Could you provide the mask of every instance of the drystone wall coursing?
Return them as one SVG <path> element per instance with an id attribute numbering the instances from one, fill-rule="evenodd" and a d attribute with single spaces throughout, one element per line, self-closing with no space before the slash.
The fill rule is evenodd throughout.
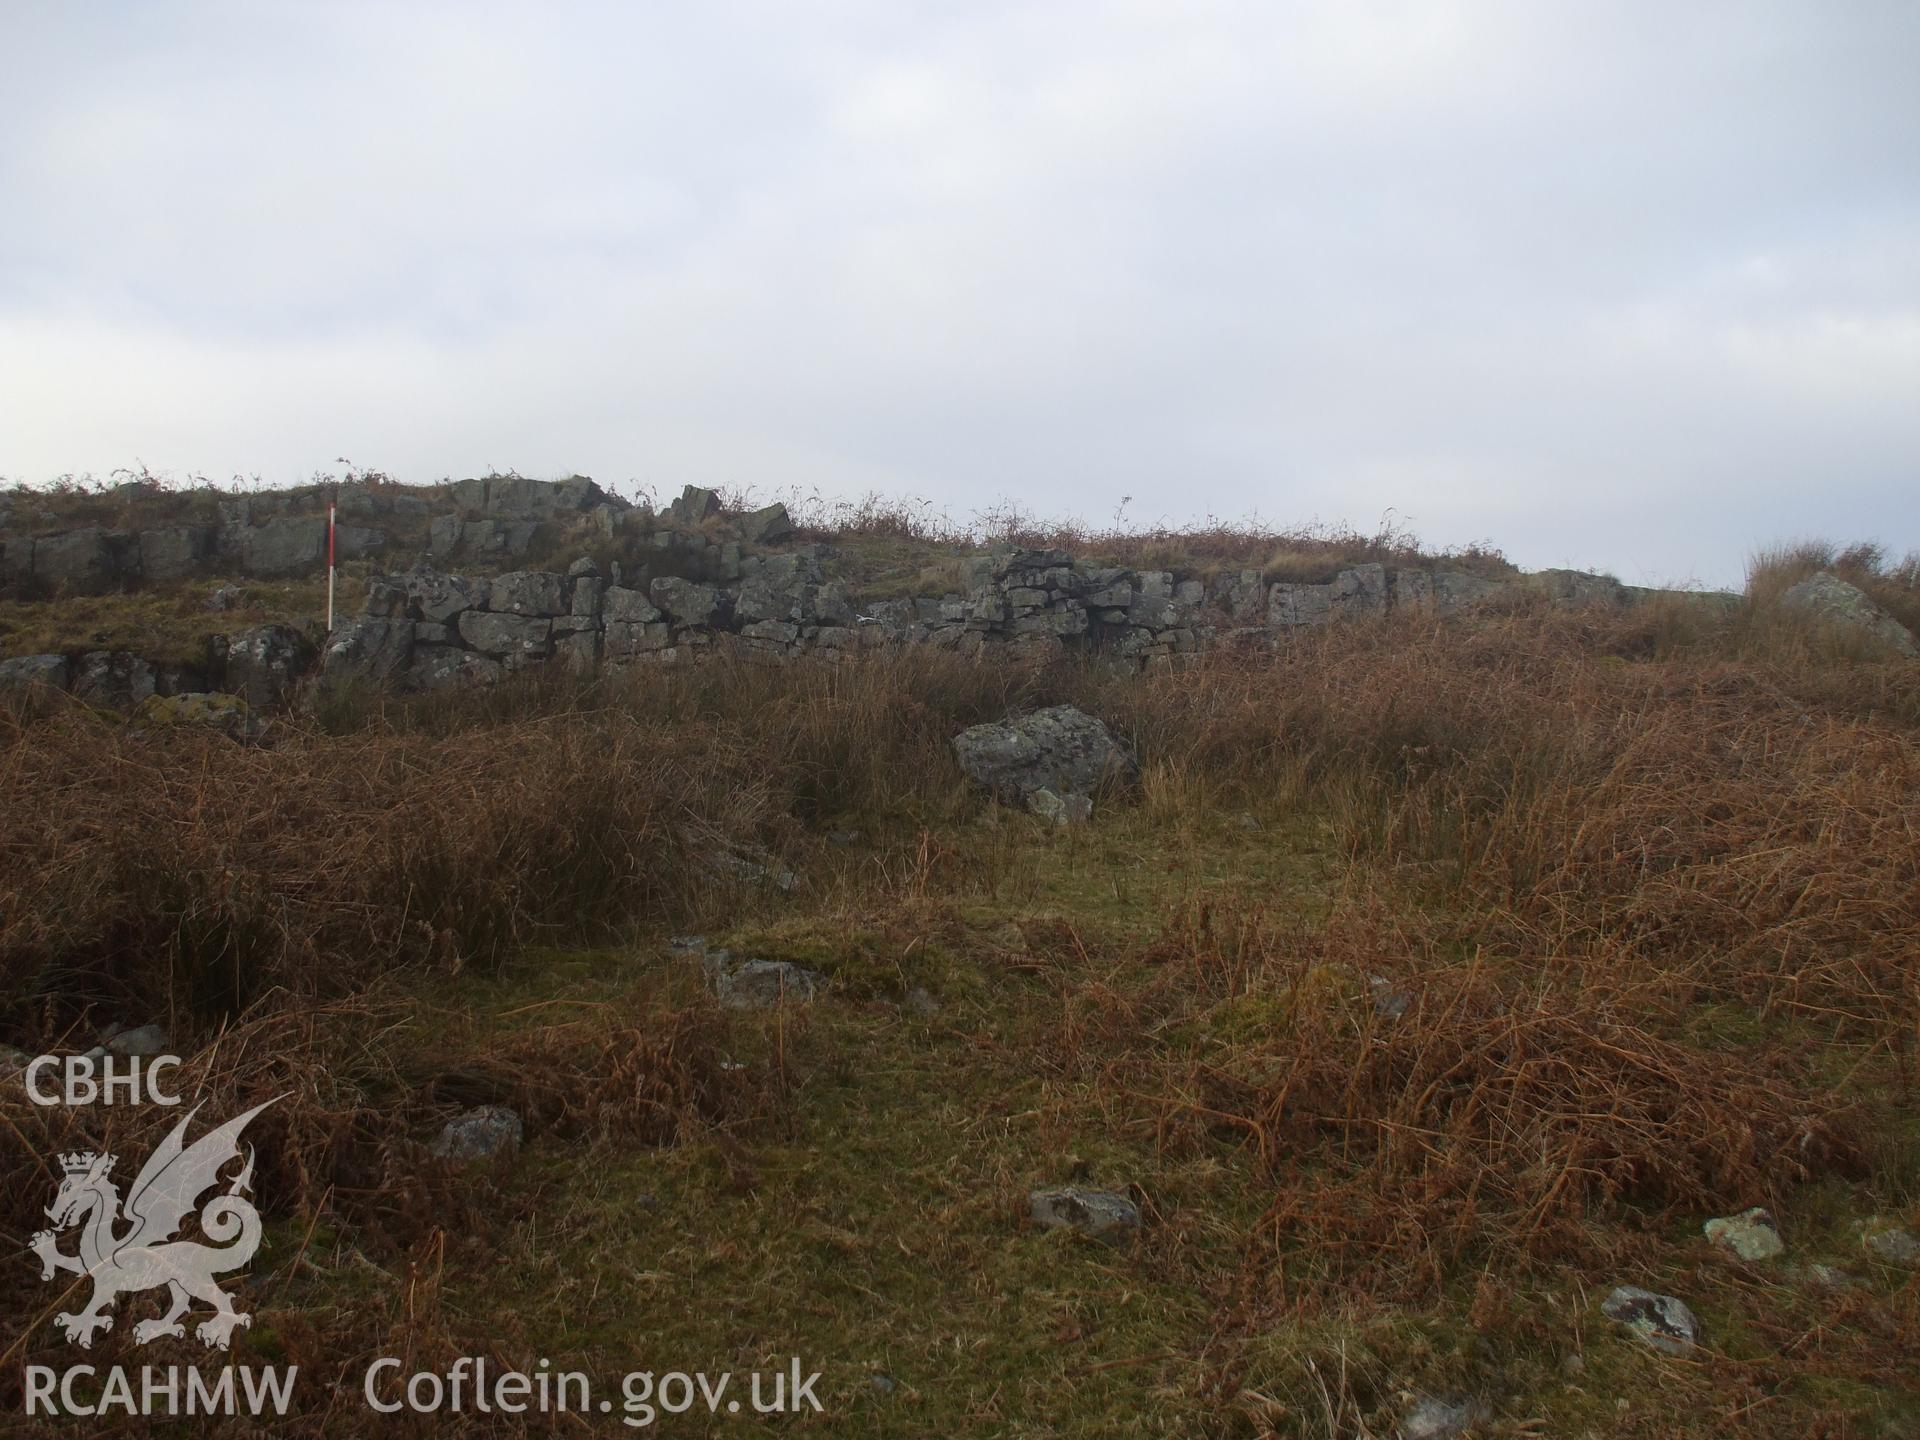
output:
<path id="1" fill-rule="evenodd" d="M 727 557 L 731 583 L 702 583 L 671 576 L 632 585 L 617 563 L 605 574 L 584 558 L 565 573 L 515 572 L 489 577 L 448 575 L 425 565 L 371 582 L 363 615 L 334 632 L 322 656 L 324 675 L 415 689 L 493 681 L 526 665 L 559 662 L 578 667 L 683 661 L 722 641 L 777 660 L 808 654 L 840 659 L 866 647 L 921 643 L 971 652 L 1002 644 L 1028 652 L 1086 651 L 1130 669 L 1168 666 L 1223 643 L 1257 644 L 1289 629 L 1417 607 L 1447 614 L 1481 602 L 1509 587 L 1461 571 L 1389 571 L 1377 564 L 1350 567 L 1323 584 L 1265 583 L 1258 571 L 1229 572 L 1206 582 L 1164 571 L 1087 567 L 1059 550 L 1007 550 L 965 560 L 967 589 L 943 596 L 889 600 L 856 607 L 844 587 L 823 575 L 819 547 L 804 546 L 782 554 Z M 1525 580 L 1570 603 L 1620 603 L 1626 593 L 1610 580 L 1550 573 Z"/>
<path id="2" fill-rule="evenodd" d="M 316 488 L 296 493 L 237 495 L 216 502 L 217 522 L 178 523 L 135 531 L 93 525 L 52 534 L 20 533 L 25 517 L 0 511 L 0 585 L 20 591 L 90 594 L 174 582 L 217 571 L 278 579 L 314 574 L 325 568 L 327 552 L 326 490 Z M 352 483 L 337 490 L 336 558 L 342 561 L 377 559 L 388 552 L 395 522 L 426 523 L 428 553 L 443 562 L 461 558 L 498 562 L 527 554 L 543 522 L 578 516 L 610 537 L 640 512 L 583 476 L 555 482 L 499 476 L 459 481 L 446 488 L 444 500 Z"/>

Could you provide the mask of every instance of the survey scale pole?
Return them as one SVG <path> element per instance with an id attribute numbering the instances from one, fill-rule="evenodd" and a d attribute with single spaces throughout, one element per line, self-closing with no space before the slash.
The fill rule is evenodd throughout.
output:
<path id="1" fill-rule="evenodd" d="M 329 635 L 334 627 L 335 563 L 335 523 L 337 496 L 330 496 L 329 503 L 327 534 L 327 613 L 326 628 Z"/>

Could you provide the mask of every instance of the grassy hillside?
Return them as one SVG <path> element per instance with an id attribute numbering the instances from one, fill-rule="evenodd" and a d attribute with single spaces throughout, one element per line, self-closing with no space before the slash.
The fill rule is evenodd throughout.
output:
<path id="1" fill-rule="evenodd" d="M 919 1436 L 1389 1435 L 1416 1394 L 1478 1396 L 1497 1435 L 1900 1435 L 1920 1430 L 1920 1273 L 1875 1258 L 1862 1226 L 1919 1222 L 1920 666 L 1866 662 L 1759 609 L 1557 613 L 1542 605 L 1469 622 L 1357 624 L 1288 637 L 1275 652 L 1147 678 L 908 651 L 842 667 L 715 664 L 594 684 L 531 677 L 479 697 L 342 703 L 255 746 L 127 727 L 61 701 L 0 720 L 0 1042 L 83 1048 L 109 1023 L 164 1022 L 189 1058 L 183 1085 L 221 1115 L 285 1092 L 252 1130 L 268 1243 L 244 1283 L 237 1359 L 298 1361 L 301 1411 L 274 1434 L 449 1433 L 349 1404 L 369 1356 L 400 1353 L 421 1369 L 477 1353 L 526 1370 L 541 1356 L 605 1377 L 636 1369 L 771 1369 L 797 1354 L 826 1375 L 811 1433 Z M 1058 701 L 1099 714 L 1136 750 L 1141 776 L 1071 831 L 987 803 L 959 776 L 948 741 L 963 725 Z M 86 1147 L 145 1154 L 173 1114 L 32 1108 L 10 1087 L 0 1101 L 6 1174 L 0 1240 L 19 1248 L 42 1224 L 54 1153 Z M 723 1009 L 674 935 L 824 973 L 821 999 L 761 1014 Z M 1076 1181 L 1129 1192 L 1148 1220 L 1135 1244 L 1112 1249 L 1028 1223 L 1027 1190 Z M 1617 1283 L 1681 1296 L 1701 1318 L 1707 1343 L 1684 1358 L 1658 1356 L 1598 1312 Z M 519 1156 L 472 1170 L 427 1153 L 441 1122 L 481 1101 L 519 1108 L 529 1129 Z M 39 1322 L 10 1338 L 0 1403 L 18 1413 L 19 1365 L 68 1358 L 46 1318 L 57 1298 L 26 1262 L 0 1272 L 8 1312 Z M 1749 1265 L 1707 1245 L 1701 1222 L 1757 1204 L 1778 1217 L 1788 1255 Z M 130 1343 L 141 1300 L 88 1360 L 134 1364 L 198 1354 L 180 1342 Z M 580 1433 L 580 1424 L 495 1415 L 463 1433 Z M 740 1421 L 685 1416 L 666 1433 L 739 1433 Z M 1845 1290 L 1806 1278 L 1815 1261 L 1850 1272 Z M 752 866 L 800 877 L 791 892 L 754 882 Z"/>

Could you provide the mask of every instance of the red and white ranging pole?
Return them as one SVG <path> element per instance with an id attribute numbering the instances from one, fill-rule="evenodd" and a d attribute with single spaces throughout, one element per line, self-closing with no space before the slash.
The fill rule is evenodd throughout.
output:
<path id="1" fill-rule="evenodd" d="M 327 534 L 327 565 L 328 569 L 327 592 L 327 614 L 326 627 L 329 634 L 334 627 L 335 559 L 335 526 L 336 500 L 331 497 L 329 503 Z"/>

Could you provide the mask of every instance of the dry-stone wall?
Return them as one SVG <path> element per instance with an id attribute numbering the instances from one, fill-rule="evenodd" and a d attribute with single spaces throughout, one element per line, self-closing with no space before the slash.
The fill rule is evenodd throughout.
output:
<path id="1" fill-rule="evenodd" d="M 1388 571 L 1378 564 L 1350 567 L 1323 584 L 1264 583 L 1258 570 L 1227 573 L 1207 582 L 1162 571 L 1084 566 L 1063 551 L 1011 549 L 968 559 L 965 590 L 938 597 L 889 600 L 860 607 L 822 570 L 820 546 L 804 546 L 779 554 L 742 556 L 730 545 L 722 568 L 735 579 L 708 584 L 668 575 L 639 585 L 615 563 L 606 574 L 585 558 L 564 573 L 525 571 L 486 577 L 452 576 L 425 565 L 372 581 L 363 615 L 334 632 L 321 664 L 327 676 L 418 688 L 491 681 L 527 665 L 559 661 L 575 668 L 682 661 L 722 641 L 777 660 L 810 654 L 834 660 L 877 645 L 928 644 L 975 652 L 1002 645 L 1029 652 L 1085 651 L 1127 668 L 1168 666 L 1223 643 L 1258 644 L 1290 629 L 1413 607 L 1440 613 L 1457 612 L 1526 582 L 1564 603 L 1621 603 L 1626 591 L 1604 578 L 1557 571 L 1504 584 L 1460 571 Z"/>

